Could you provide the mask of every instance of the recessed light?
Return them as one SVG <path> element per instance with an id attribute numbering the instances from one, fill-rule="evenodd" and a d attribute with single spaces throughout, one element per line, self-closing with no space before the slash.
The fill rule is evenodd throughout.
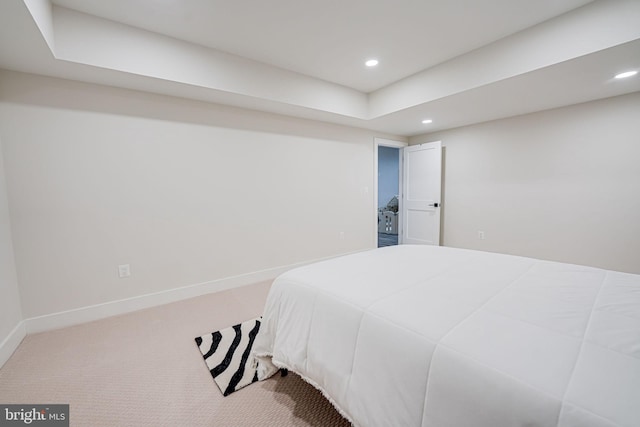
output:
<path id="1" fill-rule="evenodd" d="M 616 79 L 621 79 L 629 77 L 631 77 L 637 74 L 639 72 L 634 70 L 635 71 L 629 71 L 620 73 L 615 76 Z"/>
<path id="2" fill-rule="evenodd" d="M 365 62 L 365 65 L 368 67 L 373 67 L 378 65 L 379 61 L 376 59 L 370 59 Z"/>
<path id="3" fill-rule="evenodd" d="M 421 121 L 423 122 L 421 123 L 425 124 L 429 124 L 433 122 L 433 120 L 431 119 L 426 119 Z"/>

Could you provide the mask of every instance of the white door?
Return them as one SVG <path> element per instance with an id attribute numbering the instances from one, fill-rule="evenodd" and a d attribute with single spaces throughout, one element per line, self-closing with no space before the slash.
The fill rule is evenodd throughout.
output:
<path id="1" fill-rule="evenodd" d="M 400 210 L 402 217 L 401 244 L 421 244 L 440 245 L 440 214 L 441 192 L 441 170 L 442 154 L 441 141 L 412 146 L 403 149 L 403 174 L 402 195 L 400 203 Z"/>

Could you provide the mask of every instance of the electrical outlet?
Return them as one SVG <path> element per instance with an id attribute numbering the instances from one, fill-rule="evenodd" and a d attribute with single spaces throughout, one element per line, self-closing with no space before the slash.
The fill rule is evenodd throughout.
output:
<path id="1" fill-rule="evenodd" d="M 122 265 L 118 265 L 118 274 L 119 278 L 126 278 L 131 276 L 130 266 L 129 264 L 126 264 Z"/>
<path id="2" fill-rule="evenodd" d="M 339 238 L 340 240 L 344 240 L 345 236 L 345 234 L 342 230 L 339 234 Z"/>
<path id="3" fill-rule="evenodd" d="M 478 231 L 477 233 L 479 241 L 480 240 L 485 240 L 485 232 L 483 231 Z"/>

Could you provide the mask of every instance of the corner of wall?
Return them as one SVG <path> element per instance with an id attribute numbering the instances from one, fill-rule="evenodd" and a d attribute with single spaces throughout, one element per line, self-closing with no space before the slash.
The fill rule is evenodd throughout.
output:
<path id="1" fill-rule="evenodd" d="M 7 187 L 5 183 L 5 175 L 2 139 L 0 136 L 0 233 L 3 237 L 0 248 L 0 290 L 1 299 L 0 310 L 2 314 L 0 328 L 0 368 L 6 362 L 16 349 L 26 334 L 25 324 L 22 317 L 21 302 L 17 278 L 10 218 L 9 213 Z"/>
<path id="2" fill-rule="evenodd" d="M 25 321 L 20 321 L 16 326 L 9 334 L 0 344 L 0 367 L 1 369 L 17 349 L 22 341 L 26 336 L 26 325 Z"/>

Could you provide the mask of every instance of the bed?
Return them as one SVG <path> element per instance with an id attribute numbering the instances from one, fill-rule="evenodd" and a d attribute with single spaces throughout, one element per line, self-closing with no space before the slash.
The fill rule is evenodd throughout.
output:
<path id="1" fill-rule="evenodd" d="M 442 247 L 402 245 L 356 253 L 291 270 L 274 280 L 265 308 L 261 329 L 254 346 L 260 377 L 265 379 L 283 367 L 295 372 L 319 389 L 347 419 L 357 426 L 409 426 L 462 427 L 535 426 L 588 427 L 640 427 L 640 276 L 586 267 L 499 254 Z"/>

